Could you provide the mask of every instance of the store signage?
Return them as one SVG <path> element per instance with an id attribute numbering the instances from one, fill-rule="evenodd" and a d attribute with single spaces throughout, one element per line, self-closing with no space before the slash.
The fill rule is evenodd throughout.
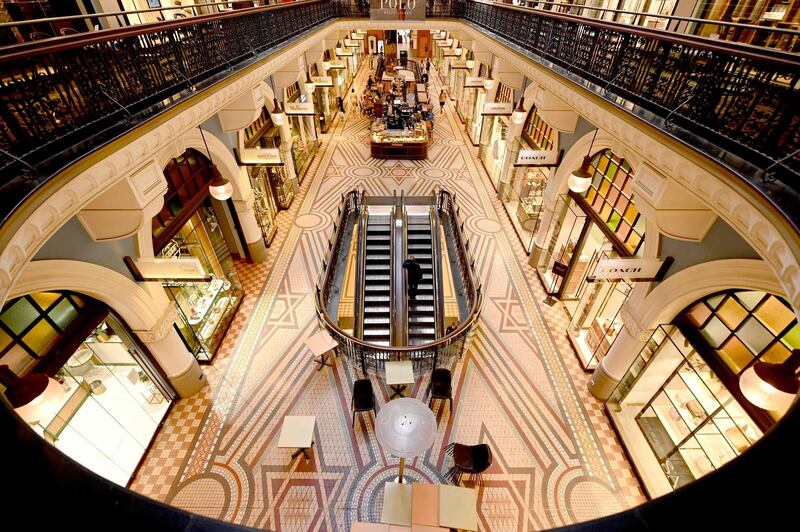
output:
<path id="1" fill-rule="evenodd" d="M 313 103 L 309 102 L 289 102 L 284 105 L 285 111 L 287 115 L 301 115 L 312 116 L 316 114 Z"/>
<path id="2" fill-rule="evenodd" d="M 468 70 L 466 63 L 467 62 L 463 60 L 459 60 L 452 63 L 451 68 L 454 69 L 463 69 Z"/>
<path id="3" fill-rule="evenodd" d="M 279 149 L 275 148 L 245 148 L 239 151 L 239 162 L 242 164 L 247 164 L 273 166 L 283 165 L 280 155 Z"/>
<path id="4" fill-rule="evenodd" d="M 351 49 L 343 48 L 336 48 L 335 50 L 335 54 L 339 57 L 352 56 L 354 55 L 352 50 Z"/>
<path id="5" fill-rule="evenodd" d="M 669 266 L 672 262 L 672 256 L 665 259 L 617 258 L 604 258 L 599 260 L 592 275 L 586 279 L 590 282 L 615 281 L 623 280 L 630 281 L 655 281 L 661 279 Z"/>
<path id="6" fill-rule="evenodd" d="M 185 280 L 205 280 L 209 279 L 200 261 L 197 257 L 153 258 L 141 258 L 134 260 L 129 257 L 125 257 L 126 261 L 134 276 L 137 280 L 144 281 Z"/>
<path id="7" fill-rule="evenodd" d="M 455 49 L 450 48 L 443 51 L 445 52 L 443 53 L 444 57 L 458 57 L 461 55 L 457 53 Z"/>
<path id="8" fill-rule="evenodd" d="M 482 114 L 485 116 L 511 116 L 513 109 L 513 103 L 501 103 L 491 102 L 489 103 L 485 103 Z"/>
<path id="9" fill-rule="evenodd" d="M 311 79 L 314 83 L 316 87 L 334 87 L 332 77 L 328 76 L 312 76 Z"/>
<path id="10" fill-rule="evenodd" d="M 370 0 L 370 19 L 375 20 L 425 20 L 425 16 L 426 0 Z"/>
<path id="11" fill-rule="evenodd" d="M 440 47 L 447 47 L 447 48 L 451 47 L 453 42 L 452 39 L 440 39 L 436 41 L 436 44 Z"/>
<path id="12" fill-rule="evenodd" d="M 344 46 L 346 47 L 353 48 L 357 48 L 363 45 L 363 44 L 351 39 L 344 39 Z"/>
<path id="13" fill-rule="evenodd" d="M 519 151 L 517 160 L 514 166 L 554 166 L 558 164 L 559 152 L 555 150 L 538 150 L 524 149 Z"/>
<path id="14" fill-rule="evenodd" d="M 555 260 L 551 272 L 555 275 L 561 277 L 565 277 L 568 272 L 568 265 Z"/>
<path id="15" fill-rule="evenodd" d="M 465 84 L 465 88 L 484 88 L 484 83 L 485 77 L 473 77 L 469 76 L 471 77 L 466 77 Z"/>
<path id="16" fill-rule="evenodd" d="M 334 60 L 335 61 L 330 61 L 330 65 L 329 69 L 332 70 L 341 70 L 346 68 L 345 65 L 344 61 Z"/>
<path id="17" fill-rule="evenodd" d="M 365 34 L 363 34 L 356 32 L 352 32 L 351 35 L 351 39 L 356 40 L 364 40 L 365 38 Z"/>

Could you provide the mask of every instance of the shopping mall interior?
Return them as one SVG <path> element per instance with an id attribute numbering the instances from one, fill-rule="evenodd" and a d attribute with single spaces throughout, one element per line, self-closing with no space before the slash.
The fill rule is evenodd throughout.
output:
<path id="1" fill-rule="evenodd" d="M 756 526 L 767 529 L 793 529 L 792 492 L 800 433 L 800 414 L 793 405 L 800 383 L 800 1 L 584 0 L 550 2 L 469 0 L 308 0 L 288 1 L 64 0 L 0 2 L 0 215 L 0 409 L 9 518 L 36 515 L 34 529 L 63 525 L 84 503 L 95 526 L 125 530 L 417 531 L 664 530 Z"/>

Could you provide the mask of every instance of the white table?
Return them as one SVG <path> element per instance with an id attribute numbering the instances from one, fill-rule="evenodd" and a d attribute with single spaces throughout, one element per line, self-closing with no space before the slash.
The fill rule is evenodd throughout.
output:
<path id="1" fill-rule="evenodd" d="M 318 371 L 322 369 L 324 365 L 332 366 L 332 363 L 327 360 L 328 355 L 338 346 L 338 342 L 325 330 L 321 330 L 309 338 L 304 341 L 305 344 L 313 354 L 316 362 L 320 364 Z"/>
<path id="2" fill-rule="evenodd" d="M 399 484 L 392 482 L 385 482 L 384 494 L 381 518 L 382 523 L 409 527 L 412 523 L 411 517 L 412 513 L 412 489 L 411 485 L 405 484 Z"/>
<path id="3" fill-rule="evenodd" d="M 310 458 L 306 450 L 313 446 L 313 436 L 315 424 L 315 416 L 285 416 L 283 422 L 278 444 L 277 448 L 294 448 L 299 449 L 291 455 L 292 459 L 296 458 L 299 454 L 303 454 L 307 461 Z"/>
<path id="4" fill-rule="evenodd" d="M 411 361 L 390 361 L 385 363 L 385 370 L 386 382 L 394 392 L 390 398 L 391 399 L 397 396 L 404 397 L 403 392 L 405 385 L 414 384 L 415 380 L 413 370 L 413 366 Z"/>
<path id="5" fill-rule="evenodd" d="M 437 431 L 437 421 L 432 411 L 425 403 L 413 398 L 399 398 L 388 403 L 382 407 L 376 418 L 376 435 L 380 445 L 391 454 L 400 458 L 398 482 L 403 483 L 403 478 L 406 458 L 412 458 L 420 455 L 431 447 L 436 437 Z"/>
<path id="6" fill-rule="evenodd" d="M 474 531 L 478 531 L 477 498 L 478 495 L 476 490 L 472 488 L 467 488 L 445 485 L 439 485 L 439 526 L 448 528 Z"/>

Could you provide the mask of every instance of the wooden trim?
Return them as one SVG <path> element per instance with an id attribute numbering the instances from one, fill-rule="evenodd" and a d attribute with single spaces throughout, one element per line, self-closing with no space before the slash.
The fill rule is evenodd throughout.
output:
<path id="1" fill-rule="evenodd" d="M 588 204 L 583 196 L 572 191 L 569 191 L 568 196 L 574 200 L 591 221 L 597 225 L 612 244 L 616 252 L 622 257 L 633 257 L 633 255 L 616 236 L 606 224 L 592 208 Z"/>

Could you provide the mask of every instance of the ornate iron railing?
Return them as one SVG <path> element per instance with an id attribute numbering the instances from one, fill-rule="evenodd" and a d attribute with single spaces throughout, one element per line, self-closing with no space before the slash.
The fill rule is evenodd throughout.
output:
<path id="1" fill-rule="evenodd" d="M 464 18 L 485 29 L 584 85 L 588 81 L 595 92 L 625 109 L 637 104 L 651 115 L 635 114 L 676 137 L 682 137 L 681 128 L 694 136 L 682 140 L 747 176 L 757 172 L 767 182 L 779 179 L 796 192 L 800 189 L 800 56 L 784 52 L 642 28 L 569 15 L 480 1 L 470 1 L 465 3 Z"/>
<path id="2" fill-rule="evenodd" d="M 459 271 L 469 312 L 454 331 L 430 343 L 417 346 L 405 346 L 391 347 L 372 344 L 354 336 L 341 329 L 335 319 L 327 313 L 336 266 L 343 251 L 344 233 L 342 229 L 348 217 L 357 215 L 363 203 L 359 191 L 352 191 L 344 196 L 323 263 L 316 289 L 316 308 L 320 326 L 325 328 L 338 343 L 337 353 L 361 369 L 364 374 L 371 370 L 380 370 L 387 360 L 411 360 L 417 372 L 439 366 L 450 365 L 463 354 L 470 336 L 479 316 L 483 298 L 481 286 L 469 248 L 469 242 L 463 233 L 464 225 L 453 195 L 446 191 L 439 191 L 434 202 L 438 212 L 447 215 L 454 240 Z"/>

